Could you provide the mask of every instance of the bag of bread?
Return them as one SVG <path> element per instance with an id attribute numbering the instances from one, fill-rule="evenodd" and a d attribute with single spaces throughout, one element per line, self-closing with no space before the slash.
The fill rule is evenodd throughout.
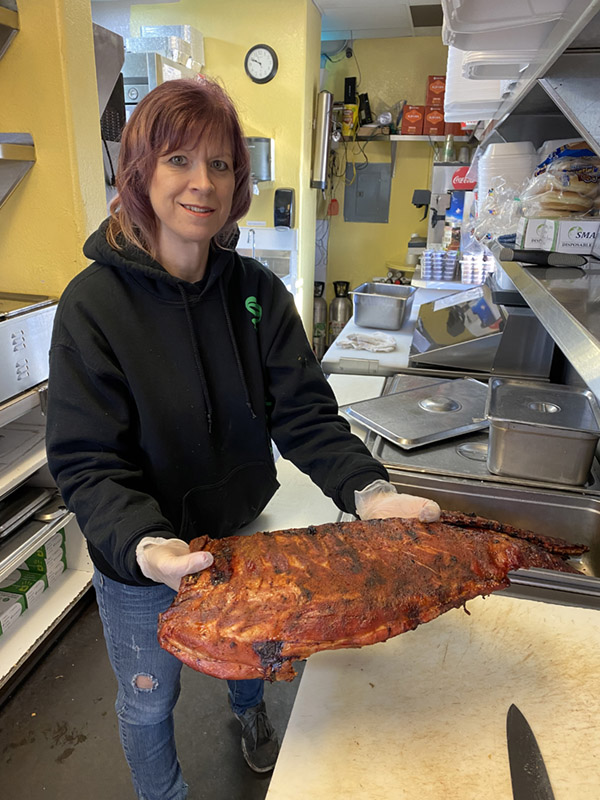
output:
<path id="1" fill-rule="evenodd" d="M 597 214 L 600 207 L 600 159 L 582 140 L 561 146 L 554 151 L 539 165 L 522 193 L 522 207 L 523 215 L 528 218 L 540 217 L 557 218 Z"/>

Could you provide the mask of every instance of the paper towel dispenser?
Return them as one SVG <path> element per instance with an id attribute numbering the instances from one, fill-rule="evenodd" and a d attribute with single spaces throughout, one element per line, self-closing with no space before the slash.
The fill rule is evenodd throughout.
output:
<path id="1" fill-rule="evenodd" d="M 272 138 L 260 137 L 247 137 L 246 142 L 250 153 L 251 167 L 251 179 L 253 183 L 272 181 L 274 180 L 274 141 Z"/>

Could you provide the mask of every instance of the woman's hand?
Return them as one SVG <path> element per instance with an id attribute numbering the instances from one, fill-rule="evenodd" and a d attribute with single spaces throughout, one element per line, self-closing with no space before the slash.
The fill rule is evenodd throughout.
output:
<path id="1" fill-rule="evenodd" d="M 416 518 L 424 522 L 432 522 L 438 520 L 441 512 L 438 504 L 432 500 L 415 495 L 403 494 L 398 494 L 394 486 L 385 480 L 377 480 L 370 484 L 362 490 L 355 492 L 356 511 L 361 520 L 393 517 Z"/>
<path id="2" fill-rule="evenodd" d="M 181 539 L 156 537 L 144 537 L 136 547 L 136 559 L 143 574 L 148 578 L 158 583 L 163 583 L 177 591 L 182 577 L 209 567 L 213 562 L 212 554 L 204 551 L 190 552 L 189 545 Z"/>

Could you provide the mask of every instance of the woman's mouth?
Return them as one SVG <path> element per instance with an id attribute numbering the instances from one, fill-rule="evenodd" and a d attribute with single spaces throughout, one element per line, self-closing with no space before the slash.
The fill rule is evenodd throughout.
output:
<path id="1" fill-rule="evenodd" d="M 187 210 L 191 213 L 197 216 L 205 216 L 210 214 L 214 212 L 214 209 L 211 207 L 197 205 L 185 204 L 181 204 L 183 208 Z"/>

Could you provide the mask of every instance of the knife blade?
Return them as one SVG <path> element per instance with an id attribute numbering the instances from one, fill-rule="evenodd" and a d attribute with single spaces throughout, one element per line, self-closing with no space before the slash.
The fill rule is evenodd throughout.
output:
<path id="1" fill-rule="evenodd" d="M 513 795 L 514 800 L 555 800 L 546 768 L 534 734 L 526 719 L 516 705 L 512 704 L 508 710 L 506 727 L 507 731 L 507 740 Z"/>

